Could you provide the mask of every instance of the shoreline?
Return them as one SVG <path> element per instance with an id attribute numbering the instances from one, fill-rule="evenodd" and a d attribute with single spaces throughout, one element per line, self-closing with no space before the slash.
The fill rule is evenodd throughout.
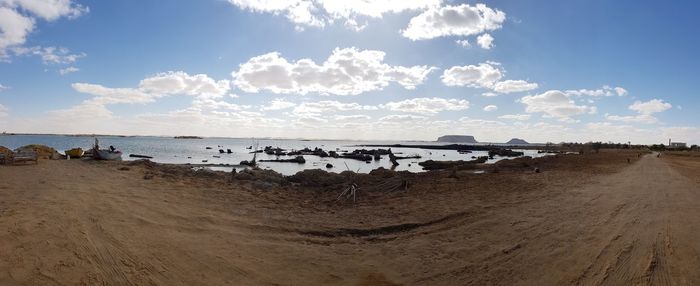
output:
<path id="1" fill-rule="evenodd" d="M 497 143 L 487 143 L 465 144 L 458 144 L 445 142 L 445 144 L 425 145 L 399 144 L 374 144 L 356 145 L 352 147 L 373 147 L 396 148 L 409 148 L 433 150 L 453 150 L 486 151 L 504 149 L 538 150 L 555 149 L 562 149 L 562 147 L 557 145 L 538 144 L 534 143 L 525 145 L 507 145 L 505 144 L 501 145 Z"/>

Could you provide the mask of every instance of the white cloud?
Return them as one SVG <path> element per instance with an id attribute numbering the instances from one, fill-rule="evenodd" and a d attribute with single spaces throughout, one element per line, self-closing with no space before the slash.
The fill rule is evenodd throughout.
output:
<path id="1" fill-rule="evenodd" d="M 493 43 L 494 39 L 490 34 L 486 33 L 477 37 L 477 44 L 483 49 L 490 49 L 493 47 Z"/>
<path id="2" fill-rule="evenodd" d="M 607 120 L 624 122 L 631 123 L 643 123 L 650 124 L 657 123 L 658 121 L 659 120 L 655 117 L 649 114 L 641 114 L 633 116 L 625 116 L 609 115 L 607 113 L 605 117 Z"/>
<path id="3" fill-rule="evenodd" d="M 456 43 L 461 46 L 465 48 L 470 48 L 471 46 L 471 45 L 467 39 L 459 39 L 461 40 L 456 40 Z"/>
<path id="4" fill-rule="evenodd" d="M 110 88 L 95 84 L 83 83 L 75 83 L 71 85 L 73 89 L 81 93 L 93 95 L 96 96 L 86 101 L 87 102 L 102 105 L 124 103 L 146 103 L 155 101 L 153 96 L 138 89 L 128 88 Z"/>
<path id="5" fill-rule="evenodd" d="M 503 73 L 497 65 L 487 62 L 476 65 L 458 66 L 454 66 L 444 71 L 441 77 L 443 83 L 448 86 L 467 86 L 474 87 L 493 88 L 496 82 L 500 80 L 503 76 Z"/>
<path id="6" fill-rule="evenodd" d="M 662 112 L 671 108 L 672 108 L 672 105 L 659 99 L 653 99 L 646 102 L 637 101 L 633 104 L 629 106 L 629 109 L 636 111 L 641 114 L 645 114 L 649 115 L 650 114 Z"/>
<path id="7" fill-rule="evenodd" d="M 554 117 L 566 122 L 572 122 L 571 116 L 589 113 L 591 114 L 597 111 L 596 107 L 583 105 L 578 105 L 564 92 L 557 90 L 550 90 L 541 94 L 530 96 L 524 96 L 519 101 L 526 105 L 526 112 L 531 113 L 543 113 L 549 117 Z"/>
<path id="8" fill-rule="evenodd" d="M 430 115 L 443 111 L 452 111 L 465 110 L 469 108 L 469 101 L 457 99 L 449 99 L 433 97 L 434 98 L 416 98 L 395 102 L 388 102 L 380 107 L 393 111 L 397 111 Z"/>
<path id="9" fill-rule="evenodd" d="M 6 49 L 9 47 L 24 44 L 28 35 L 34 28 L 34 21 L 32 18 L 23 16 L 16 11 L 9 8 L 0 6 L 0 31 L 3 31 L 0 34 L 0 58 L 7 58 Z"/>
<path id="10" fill-rule="evenodd" d="M 612 121 L 617 121 L 631 123 L 640 123 L 653 124 L 658 122 L 658 120 L 653 114 L 665 111 L 673 107 L 672 105 L 663 101 L 659 99 L 653 99 L 646 102 L 637 101 L 633 104 L 629 106 L 629 109 L 637 112 L 637 115 L 628 116 L 624 116 L 612 115 L 606 114 L 605 119 Z"/>
<path id="11" fill-rule="evenodd" d="M 503 119 L 521 121 L 526 121 L 530 119 L 531 115 L 527 114 L 511 114 L 507 115 L 503 115 L 498 117 L 499 119 Z"/>
<path id="12" fill-rule="evenodd" d="M 579 96 L 602 97 L 607 97 L 616 95 L 621 96 L 625 96 L 629 93 L 625 89 L 621 87 L 617 87 L 613 88 L 609 86 L 603 86 L 602 88 L 593 90 L 586 89 L 572 90 L 566 90 L 565 93 L 572 96 Z"/>
<path id="13" fill-rule="evenodd" d="M 47 47 L 40 47 L 36 46 L 28 48 L 22 47 L 13 48 L 13 52 L 17 55 L 35 55 L 41 57 L 44 64 L 71 64 L 75 62 L 79 59 L 84 57 L 87 55 L 85 53 L 75 54 L 71 54 L 67 48 Z"/>
<path id="14" fill-rule="evenodd" d="M 216 81 L 204 74 L 190 75 L 182 71 L 172 72 L 161 73 L 141 80 L 137 88 L 111 88 L 96 84 L 82 83 L 76 83 L 72 84 L 73 89 L 81 93 L 93 95 L 94 97 L 84 101 L 81 105 L 88 110 L 100 115 L 109 115 L 105 105 L 118 104 L 141 104 L 153 102 L 158 98 L 171 95 L 187 95 L 194 96 L 193 106 L 199 109 L 218 109 L 239 110 L 247 108 L 216 99 L 223 97 L 230 89 L 229 80 Z"/>
<path id="15" fill-rule="evenodd" d="M 488 105 L 483 108 L 484 111 L 490 112 L 498 110 L 498 107 L 495 105 Z"/>
<path id="16" fill-rule="evenodd" d="M 330 0 L 316 0 L 330 16 L 335 19 L 351 19 L 355 16 L 365 16 L 375 18 L 382 18 L 385 13 L 400 13 L 404 11 L 416 11 L 439 5 L 442 1 L 438 0 L 417 0 L 413 1 L 397 0 L 348 0 L 344 1 Z"/>
<path id="17" fill-rule="evenodd" d="M 329 112 L 349 111 L 358 110 L 375 110 L 379 109 L 375 106 L 369 106 L 363 105 L 356 103 L 345 103 L 337 101 L 319 101 L 317 102 L 305 102 L 300 104 L 293 109 L 293 114 L 319 114 Z"/>
<path id="18" fill-rule="evenodd" d="M 628 93 L 629 92 L 625 89 L 621 87 L 615 87 L 614 89 L 618 96 L 626 96 Z"/>
<path id="19" fill-rule="evenodd" d="M 420 122 L 424 122 L 429 118 L 425 116 L 413 115 L 388 115 L 378 119 L 378 123 L 381 124 L 408 124 Z"/>
<path id="20" fill-rule="evenodd" d="M 493 97 L 498 96 L 498 94 L 494 92 L 487 92 L 480 94 L 485 97 Z"/>
<path id="21" fill-rule="evenodd" d="M 76 72 L 77 72 L 81 69 L 71 66 L 69 67 L 58 70 L 59 74 L 64 75 Z"/>
<path id="22" fill-rule="evenodd" d="M 223 97 L 230 89 L 230 81 L 226 80 L 221 80 L 217 81 L 204 74 L 190 75 L 181 71 L 161 73 L 142 80 L 139 85 L 139 89 L 154 96 L 160 96 L 182 94 L 194 96 Z"/>
<path id="23" fill-rule="evenodd" d="M 91 132 L 95 130 L 101 130 L 108 133 L 164 134 L 163 132 L 173 132 L 179 134 L 189 131 L 199 134 L 199 130 L 216 130 L 231 125 L 249 127 L 248 123 L 270 122 L 267 120 L 260 120 L 254 113 L 247 111 L 251 106 L 234 104 L 222 100 L 231 88 L 228 80 L 217 81 L 203 74 L 192 75 L 179 71 L 172 71 L 155 75 L 141 80 L 138 86 L 134 88 L 112 88 L 96 84 L 84 83 L 72 83 L 73 90 L 94 96 L 73 107 L 48 112 L 48 117 L 40 121 L 45 123 L 43 128 L 53 128 L 62 132 L 80 133 Z M 191 106 L 183 110 L 178 110 L 162 114 L 144 114 L 129 118 L 116 117 L 107 107 L 111 104 L 144 104 L 154 102 L 160 98 L 173 95 L 187 95 L 193 97 Z M 119 120 L 120 124 L 112 124 L 115 119 Z M 81 122 L 78 127 L 74 122 Z M 143 133 L 143 130 L 150 130 L 150 132 Z"/>
<path id="24" fill-rule="evenodd" d="M 568 90 L 564 91 L 566 94 L 574 96 L 589 96 L 593 97 L 608 96 L 612 96 L 612 92 L 608 90 L 608 91 L 601 89 L 595 90 L 582 89 L 578 90 Z"/>
<path id="25" fill-rule="evenodd" d="M 296 106 L 296 104 L 292 102 L 290 102 L 280 98 L 279 98 L 272 100 L 268 105 L 261 107 L 261 110 L 265 111 L 272 110 L 281 110 L 291 108 Z"/>
<path id="26" fill-rule="evenodd" d="M 446 36 L 467 36 L 479 34 L 489 31 L 500 29 L 506 18 L 506 14 L 499 10 L 490 8 L 483 4 L 477 4 L 473 6 L 466 4 L 456 6 L 432 7 L 411 19 L 406 29 L 402 30 L 402 35 L 412 40 L 423 40 Z"/>
<path id="27" fill-rule="evenodd" d="M 71 19 L 75 18 L 89 11 L 89 8 L 74 3 L 70 0 L 53 0 L 49 1 L 35 0 L 0 0 L 0 59 L 5 60 L 9 59 L 8 48 L 16 48 L 20 47 L 26 42 L 27 38 L 34 30 L 37 19 L 42 19 L 46 21 L 53 21 L 63 17 Z"/>
<path id="28" fill-rule="evenodd" d="M 465 86 L 477 88 L 484 88 L 493 90 L 495 92 L 486 92 L 481 95 L 489 97 L 499 95 L 496 93 L 510 93 L 528 91 L 538 88 L 538 84 L 529 82 L 522 80 L 501 80 L 504 76 L 505 72 L 502 68 L 499 63 L 491 62 L 485 62 L 477 65 L 457 66 L 450 67 L 444 71 L 441 77 L 443 83 L 448 86 Z"/>
<path id="29" fill-rule="evenodd" d="M 336 48 L 326 61 L 320 65 L 309 59 L 302 59 L 295 62 L 289 62 L 278 53 L 274 52 L 255 57 L 240 65 L 239 70 L 233 73 L 234 84 L 243 91 L 255 93 L 266 90 L 279 94 L 298 94 L 317 93 L 325 95 L 357 95 L 368 91 L 381 90 L 391 82 L 395 82 L 407 89 L 413 89 L 424 82 L 428 75 L 434 68 L 426 66 L 405 67 L 401 66 L 391 66 L 383 62 L 385 52 L 373 50 L 360 50 L 354 48 Z"/>
<path id="30" fill-rule="evenodd" d="M 359 115 L 338 115 L 334 116 L 334 119 L 337 121 L 364 121 L 369 120 L 372 118 L 370 116 L 361 114 L 357 114 Z"/>
<path id="31" fill-rule="evenodd" d="M 47 21 L 53 21 L 65 16 L 66 18 L 73 19 L 78 17 L 89 11 L 89 9 L 79 4 L 75 4 L 70 0 L 52 0 L 48 1 L 44 0 L 0 0 L 0 5 L 14 9 L 25 11 L 35 16 L 43 19 Z"/>
<path id="32" fill-rule="evenodd" d="M 399 13 L 405 11 L 423 10 L 429 7 L 439 5 L 441 0 L 420 0 L 416 1 L 386 0 L 369 1 L 365 0 L 348 0 L 344 1 L 330 0 L 228 0 L 228 2 L 242 9 L 258 12 L 271 13 L 277 15 L 284 15 L 291 22 L 297 25 L 297 30 L 303 30 L 303 26 L 317 27 L 321 28 L 338 21 L 344 22 L 345 26 L 354 30 L 361 30 L 367 25 L 362 25 L 358 24 L 358 17 L 378 18 L 382 18 L 384 14 L 391 13 Z"/>
<path id="33" fill-rule="evenodd" d="M 318 17 L 311 12 L 316 9 L 311 1 L 301 0 L 236 0 L 229 0 L 230 3 L 242 9 L 250 10 L 256 12 L 261 12 L 272 13 L 276 15 L 283 14 L 293 23 L 300 25 L 322 27 L 326 24 L 325 20 Z"/>
<path id="34" fill-rule="evenodd" d="M 506 80 L 499 82 L 495 83 L 493 90 L 499 93 L 508 93 L 521 92 L 533 90 L 538 88 L 538 83 L 530 83 L 526 81 L 522 80 Z"/>
<path id="35" fill-rule="evenodd" d="M 0 85 L 0 92 L 4 91 L 5 90 L 9 89 L 9 88 L 1 84 Z"/>

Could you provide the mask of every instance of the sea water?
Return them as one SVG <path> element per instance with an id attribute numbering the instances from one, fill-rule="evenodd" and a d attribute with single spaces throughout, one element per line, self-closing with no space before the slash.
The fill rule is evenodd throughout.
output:
<path id="1" fill-rule="evenodd" d="M 177 139 L 170 137 L 130 136 L 126 137 L 114 136 L 99 136 L 41 135 L 0 135 L 0 145 L 13 149 L 30 144 L 40 144 L 55 148 L 61 153 L 65 150 L 80 147 L 86 150 L 90 149 L 95 137 L 99 139 L 101 148 L 106 148 L 110 145 L 123 152 L 123 160 L 136 160 L 140 158 L 129 158 L 130 154 L 153 156 L 152 161 L 162 163 L 203 165 L 215 170 L 230 171 L 234 167 L 217 167 L 212 165 L 221 164 L 236 165 L 245 160 L 252 160 L 251 147 L 263 148 L 267 146 L 278 147 L 289 151 L 293 150 L 321 148 L 326 151 L 351 152 L 356 149 L 377 149 L 377 147 L 361 147 L 361 145 L 388 145 L 392 144 L 435 145 L 442 143 L 423 141 L 360 141 L 326 140 L 273 139 L 231 138 Z M 305 155 L 306 164 L 273 162 L 258 162 L 260 168 L 271 169 L 288 176 L 305 169 L 321 169 L 337 173 L 348 170 L 363 173 L 367 173 L 380 167 L 392 168 L 388 156 L 382 156 L 380 160 L 367 162 L 356 160 Z M 395 170 L 402 171 L 421 172 L 425 170 L 417 163 L 428 160 L 446 161 L 453 160 L 473 160 L 472 156 L 476 157 L 487 156 L 487 151 L 475 151 L 463 155 L 454 150 L 435 150 L 411 148 L 392 148 L 393 152 L 399 156 L 407 156 L 420 155 L 421 159 L 407 159 L 399 160 L 400 165 Z M 276 156 L 258 152 L 257 159 L 288 159 L 294 156 Z M 513 150 L 525 152 L 525 156 L 538 157 L 546 154 L 538 154 L 537 150 Z M 219 149 L 231 149 L 232 154 L 219 154 Z M 506 158 L 498 156 L 486 162 L 493 163 Z M 332 164 L 334 168 L 325 168 L 328 163 Z"/>

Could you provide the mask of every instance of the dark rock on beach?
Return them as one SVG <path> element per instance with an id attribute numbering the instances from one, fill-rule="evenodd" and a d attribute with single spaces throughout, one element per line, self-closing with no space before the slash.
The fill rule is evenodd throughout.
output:
<path id="1" fill-rule="evenodd" d="M 474 160 L 468 161 L 459 160 L 457 161 L 440 161 L 428 160 L 423 162 L 417 163 L 421 166 L 426 170 L 435 170 L 455 168 L 460 169 L 466 169 L 475 168 L 477 164 L 485 163 L 489 159 L 485 155 Z"/>
<path id="2" fill-rule="evenodd" d="M 523 156 L 524 152 L 509 150 L 511 149 L 496 149 L 492 150 L 489 150 L 488 153 L 489 157 L 492 157 L 496 155 L 506 157 L 514 157 Z"/>

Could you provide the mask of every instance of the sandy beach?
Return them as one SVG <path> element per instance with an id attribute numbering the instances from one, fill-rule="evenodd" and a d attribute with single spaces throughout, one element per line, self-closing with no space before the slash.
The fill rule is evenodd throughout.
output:
<path id="1" fill-rule="evenodd" d="M 285 178 L 266 172 L 232 175 L 142 162 L 108 162 L 73 160 L 40 160 L 38 165 L 0 166 L 0 285 L 463 285 L 697 285 L 700 281 L 700 222 L 700 157 L 687 155 L 661 155 L 606 150 L 596 153 L 504 161 L 478 175 L 469 170 L 428 172 L 419 174 L 378 171 L 366 175 L 304 176 Z M 353 181 L 360 187 L 356 204 L 351 199 L 336 201 L 338 194 Z"/>

